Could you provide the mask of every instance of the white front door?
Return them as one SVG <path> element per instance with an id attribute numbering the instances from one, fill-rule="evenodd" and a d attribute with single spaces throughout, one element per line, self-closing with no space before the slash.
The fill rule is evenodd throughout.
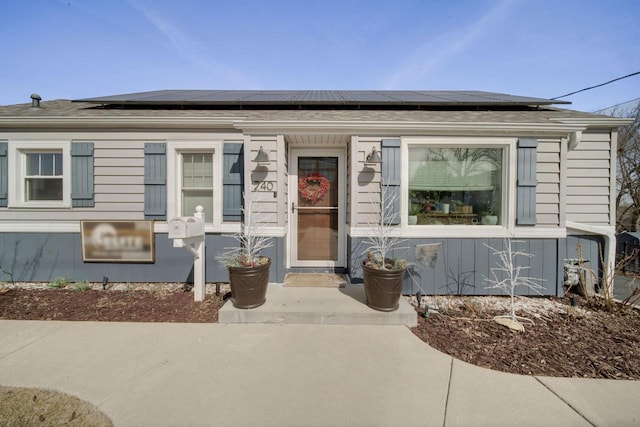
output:
<path id="1" fill-rule="evenodd" d="M 343 149 L 335 148 L 318 149 L 312 148 L 292 148 L 290 154 L 290 230 L 289 235 L 290 265 L 294 267 L 346 267 L 345 208 L 346 194 L 345 169 L 345 153 Z"/>

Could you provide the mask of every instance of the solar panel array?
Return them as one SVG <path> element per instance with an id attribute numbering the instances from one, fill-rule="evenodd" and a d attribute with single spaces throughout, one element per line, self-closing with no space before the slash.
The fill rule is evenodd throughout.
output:
<path id="1" fill-rule="evenodd" d="M 469 105 L 480 106 L 497 105 L 508 106 L 565 104 L 569 102 L 478 91 L 427 91 L 391 90 L 387 91 L 363 90 L 163 90 L 83 99 L 76 101 L 106 104 L 156 105 L 165 104 L 196 105 L 327 105 L 422 105 L 426 106 L 447 105 Z"/>

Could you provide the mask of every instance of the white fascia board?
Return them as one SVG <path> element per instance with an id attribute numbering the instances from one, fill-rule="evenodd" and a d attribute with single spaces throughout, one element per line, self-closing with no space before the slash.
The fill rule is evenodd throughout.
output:
<path id="1" fill-rule="evenodd" d="M 589 127 L 615 127 L 624 126 L 628 124 L 633 123 L 634 119 L 633 118 L 605 117 L 581 118 L 565 118 L 559 117 L 557 118 L 551 118 L 548 120 L 555 122 L 571 125 L 581 125 L 586 128 Z"/>
<path id="2" fill-rule="evenodd" d="M 312 133 L 316 132 L 347 133 L 355 133 L 374 130 L 379 132 L 397 134 L 400 130 L 403 134 L 433 132 L 466 132 L 470 134 L 487 133 L 515 134 L 520 135 L 524 133 L 538 134 L 554 134 L 558 135 L 583 130 L 587 127 L 583 124 L 549 123 L 472 122 L 422 122 L 400 121 L 270 121 L 239 121 L 235 123 L 235 127 L 247 133 L 274 132 L 289 133 L 298 132 Z"/>
<path id="3" fill-rule="evenodd" d="M 31 129 L 52 128 L 71 128 L 114 129 L 121 128 L 144 129 L 150 128 L 193 129 L 231 128 L 235 122 L 244 120 L 243 116 L 218 118 L 186 117 L 167 116 L 159 117 L 78 117 L 54 116 L 52 117 L 0 117 L 0 128 L 27 128 Z"/>
<path id="4" fill-rule="evenodd" d="M 66 141 L 90 141 L 97 142 L 113 140 L 122 140 L 134 142 L 172 142 L 176 144 L 203 141 L 210 141 L 239 140 L 243 137 L 242 133 L 236 131 L 230 130 L 226 132 L 217 132 L 213 133 L 201 130 L 197 132 L 191 132 L 186 130 L 178 131 L 166 131 L 154 129 L 150 131 L 138 132 L 134 132 L 118 130 L 108 131 L 94 131 L 70 130 L 66 129 L 63 131 L 44 131 L 32 132 L 26 131 L 22 132 L 18 131 L 0 132 L 0 139 L 7 140 L 11 142 Z"/>

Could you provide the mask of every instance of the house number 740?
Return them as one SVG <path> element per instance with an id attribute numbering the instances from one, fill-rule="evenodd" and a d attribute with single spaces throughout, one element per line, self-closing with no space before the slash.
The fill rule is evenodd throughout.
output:
<path id="1" fill-rule="evenodd" d="M 257 183 L 253 190 L 255 192 L 269 192 L 273 191 L 274 187 L 274 183 L 271 181 L 265 181 Z"/>

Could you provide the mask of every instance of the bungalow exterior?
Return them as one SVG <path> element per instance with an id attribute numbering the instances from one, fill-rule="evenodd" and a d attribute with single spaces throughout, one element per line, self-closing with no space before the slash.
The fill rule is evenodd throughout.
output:
<path id="1" fill-rule="evenodd" d="M 627 120 L 556 108 L 560 101 L 482 92 L 435 91 L 202 91 L 159 91 L 84 99 L 41 102 L 36 94 L 28 104 L 0 106 L 0 266 L 8 281 L 49 281 L 59 276 L 77 280 L 139 282 L 188 281 L 192 272 L 193 258 L 188 252 L 173 247 L 168 235 L 168 220 L 193 215 L 196 205 L 204 206 L 206 241 L 206 282 L 225 282 L 228 274 L 214 257 L 235 242 L 229 235 L 240 228 L 242 197 L 251 197 L 262 218 L 265 233 L 273 237 L 274 245 L 264 253 L 272 258 L 270 282 L 282 282 L 287 272 L 335 271 L 348 273 L 353 283 L 362 279 L 360 262 L 367 248 L 364 243 L 380 213 L 382 193 L 393 194 L 394 231 L 406 241 L 396 253 L 414 263 L 425 245 L 437 244 L 437 258 L 430 264 L 417 263 L 406 278 L 404 292 L 431 294 L 491 294 L 482 281 L 496 262 L 488 246 L 501 247 L 505 238 L 517 240 L 533 257 L 521 261 L 530 265 L 530 276 L 543 279 L 546 295 L 562 294 L 565 259 L 576 258 L 578 249 L 601 272 L 599 245 L 603 247 L 607 264 L 615 257 L 615 175 L 617 128 Z M 103 259 L 86 254 L 87 239 L 123 250 L 139 244 L 137 232 L 125 228 L 150 225 L 152 246 L 149 259 Z M 112 224 L 100 237 L 82 237 L 81 225 L 96 225 L 90 221 Z"/>

